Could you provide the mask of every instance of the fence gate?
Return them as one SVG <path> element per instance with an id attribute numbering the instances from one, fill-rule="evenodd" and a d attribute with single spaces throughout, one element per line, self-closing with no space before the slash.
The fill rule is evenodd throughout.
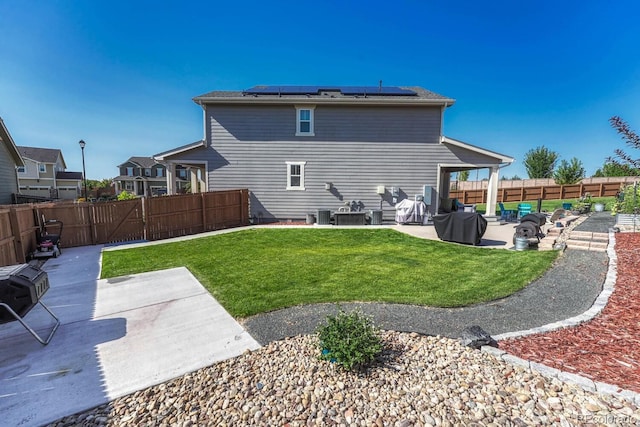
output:
<path id="1" fill-rule="evenodd" d="M 142 199 L 135 199 L 133 200 L 121 201 L 110 203 L 95 203 L 91 205 L 92 213 L 90 220 L 94 223 L 90 226 L 94 231 L 94 236 L 95 243 L 109 243 L 139 240 L 145 239 L 145 233 L 143 207 Z"/>

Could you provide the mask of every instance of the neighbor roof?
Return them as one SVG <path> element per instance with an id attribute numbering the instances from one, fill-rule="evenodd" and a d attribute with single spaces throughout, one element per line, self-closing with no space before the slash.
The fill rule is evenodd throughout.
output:
<path id="1" fill-rule="evenodd" d="M 50 163 L 55 164 L 60 156 L 63 166 L 66 169 L 66 165 L 60 149 L 55 149 L 45 148 L 31 147 L 21 146 L 17 146 L 18 150 L 23 158 L 29 159 L 41 163 Z"/>
<path id="2" fill-rule="evenodd" d="M 0 141 L 2 141 L 6 147 L 7 150 L 10 154 L 14 161 L 17 166 L 24 166 L 24 163 L 19 151 L 7 129 L 1 117 L 0 120 Z"/>
<path id="3" fill-rule="evenodd" d="M 122 167 L 124 164 L 129 163 L 133 163 L 143 168 L 150 168 L 157 164 L 157 162 L 151 157 L 133 156 L 135 157 L 130 157 L 127 161 L 117 167 Z"/>
<path id="4" fill-rule="evenodd" d="M 394 87 L 382 86 L 378 87 L 346 86 L 279 86 L 258 86 L 242 91 L 214 91 L 192 98 L 197 104 L 218 103 L 291 103 L 295 102 L 368 104 L 432 104 L 449 106 L 453 104 L 455 100 L 430 91 L 420 87 L 410 86 Z"/>

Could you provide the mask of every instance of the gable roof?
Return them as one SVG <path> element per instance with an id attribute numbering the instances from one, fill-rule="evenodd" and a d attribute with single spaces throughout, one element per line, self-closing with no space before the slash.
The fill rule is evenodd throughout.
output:
<path id="1" fill-rule="evenodd" d="M 17 147 L 14 142 L 5 125 L 1 117 L 0 118 L 0 141 L 3 143 L 17 166 L 24 166 L 24 162 Z"/>
<path id="2" fill-rule="evenodd" d="M 163 152 L 154 155 L 153 158 L 159 161 L 163 161 L 168 157 L 175 155 L 197 148 L 206 146 L 206 140 L 201 140 L 188 144 Z"/>
<path id="3" fill-rule="evenodd" d="M 21 146 L 17 146 L 18 150 L 23 158 L 35 161 L 41 163 L 48 163 L 55 164 L 59 157 L 61 160 L 64 168 L 66 168 L 66 165 L 60 149 L 55 149 L 45 148 L 31 147 Z"/>
<path id="4" fill-rule="evenodd" d="M 449 144 L 463 148 L 467 150 L 481 154 L 487 156 L 498 159 L 500 163 L 504 163 L 509 164 L 513 163 L 515 159 L 511 157 L 467 143 L 451 138 L 444 136 L 442 139 L 442 143 Z"/>
<path id="5" fill-rule="evenodd" d="M 157 164 L 157 163 L 152 157 L 132 156 L 134 157 L 130 157 L 127 161 L 117 167 L 121 167 L 127 163 L 133 163 L 137 165 L 142 168 L 150 168 Z"/>
<path id="6" fill-rule="evenodd" d="M 244 91 L 212 91 L 196 97 L 192 100 L 200 105 L 226 103 L 281 103 L 290 104 L 294 103 L 351 104 L 408 105 L 425 104 L 449 106 L 454 104 L 455 100 L 416 86 L 382 87 L 325 86 L 258 86 Z"/>

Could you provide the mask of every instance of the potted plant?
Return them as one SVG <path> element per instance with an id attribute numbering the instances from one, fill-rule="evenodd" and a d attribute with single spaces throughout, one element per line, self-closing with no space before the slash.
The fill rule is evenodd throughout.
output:
<path id="1" fill-rule="evenodd" d="M 591 196 L 590 193 L 586 192 L 583 196 L 577 199 L 577 202 L 574 210 L 579 214 L 585 214 L 590 212 L 592 204 Z"/>
<path id="2" fill-rule="evenodd" d="M 616 223 L 620 225 L 640 225 L 640 185 L 637 183 L 622 188 L 612 208 L 612 215 L 616 215 Z"/>

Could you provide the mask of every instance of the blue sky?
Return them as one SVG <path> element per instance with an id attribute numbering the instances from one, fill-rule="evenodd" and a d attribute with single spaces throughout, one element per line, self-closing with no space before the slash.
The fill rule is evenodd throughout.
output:
<path id="1" fill-rule="evenodd" d="M 527 150 L 543 145 L 559 153 L 561 159 L 579 158 L 590 176 L 616 148 L 628 149 L 607 122 L 612 115 L 620 115 L 640 132 L 640 1 L 433 1 L 357 2 L 327 0 L 322 2 L 122 1 L 0 0 L 0 113 L 17 145 L 61 148 L 69 170 L 82 170 L 79 140 L 84 139 L 87 175 L 91 180 L 117 176 L 117 166 L 131 156 L 149 156 L 203 138 L 202 110 L 190 99 L 213 90 L 243 90 L 258 84 L 301 85 L 357 85 L 420 86 L 457 100 L 445 115 L 445 135 L 517 158 L 515 163 L 502 171 L 507 176 L 527 177 L 522 161 Z"/>

